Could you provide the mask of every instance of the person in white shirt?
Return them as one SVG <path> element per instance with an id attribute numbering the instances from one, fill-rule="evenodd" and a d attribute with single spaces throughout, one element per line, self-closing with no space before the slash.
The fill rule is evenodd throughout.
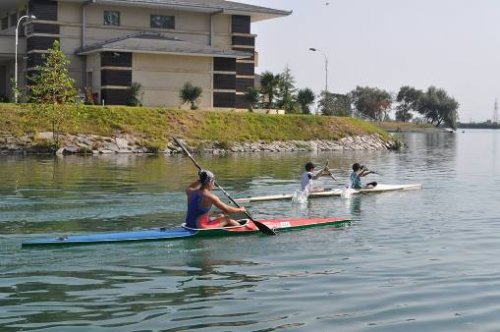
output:
<path id="1" fill-rule="evenodd" d="M 315 192 L 324 191 L 324 188 L 318 187 L 313 186 L 313 180 L 317 179 L 321 176 L 330 176 L 330 171 L 326 169 L 322 169 L 314 174 L 314 169 L 317 167 L 311 162 L 307 162 L 305 165 L 305 171 L 302 175 L 301 180 L 301 188 L 302 192 Z"/>

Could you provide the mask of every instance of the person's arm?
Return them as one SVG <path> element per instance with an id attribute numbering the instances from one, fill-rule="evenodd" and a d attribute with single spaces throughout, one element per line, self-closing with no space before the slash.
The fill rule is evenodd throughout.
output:
<path id="1" fill-rule="evenodd" d="M 199 189 L 201 185 L 200 181 L 199 179 L 195 181 L 188 186 L 185 191 L 187 195 L 188 194 L 192 192 Z"/>
<path id="2" fill-rule="evenodd" d="M 330 176 L 331 174 L 330 170 L 326 167 L 322 169 L 315 174 L 314 174 L 312 178 L 315 180 L 322 176 Z"/>
<path id="3" fill-rule="evenodd" d="M 246 211 L 245 207 L 235 207 L 228 205 L 221 201 L 219 197 L 211 193 L 210 198 L 215 206 L 225 213 L 242 213 Z"/>

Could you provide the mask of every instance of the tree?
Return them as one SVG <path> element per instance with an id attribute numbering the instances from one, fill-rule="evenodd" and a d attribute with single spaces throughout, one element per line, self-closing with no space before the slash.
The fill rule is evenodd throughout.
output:
<path id="1" fill-rule="evenodd" d="M 315 98 L 316 98 L 314 93 L 311 89 L 307 88 L 305 88 L 298 91 L 296 99 L 297 99 L 297 103 L 300 105 L 302 113 L 305 114 L 310 114 L 310 106 L 313 102 L 314 104 Z"/>
<path id="2" fill-rule="evenodd" d="M 321 94 L 321 98 L 319 101 L 319 106 L 320 110 L 323 115 L 342 116 L 350 116 L 352 112 L 351 111 L 351 101 L 349 95 L 337 94 L 323 91 Z"/>
<path id="3" fill-rule="evenodd" d="M 387 113 L 390 109 L 392 102 L 392 98 L 390 94 L 386 91 L 377 88 L 363 87 L 357 86 L 355 90 L 351 91 L 350 97 L 357 111 L 369 118 L 375 120 L 382 121 L 387 117 Z"/>
<path id="4" fill-rule="evenodd" d="M 294 113 L 298 109 L 297 106 L 296 100 L 294 95 L 296 90 L 295 85 L 295 81 L 288 66 L 286 66 L 283 72 L 279 75 L 277 75 L 277 101 L 276 106 L 280 109 L 284 109 L 286 113 Z"/>
<path id="5" fill-rule="evenodd" d="M 128 94 L 126 104 L 129 106 L 142 106 L 142 96 L 143 98 L 142 85 L 137 82 L 133 82 L 128 90 Z"/>
<path id="6" fill-rule="evenodd" d="M 246 92 L 245 95 L 245 97 L 249 104 L 249 110 L 251 113 L 257 104 L 258 104 L 259 100 L 259 91 L 253 87 L 249 87 Z"/>
<path id="7" fill-rule="evenodd" d="M 262 74 L 261 79 L 261 92 L 263 99 L 264 106 L 269 109 L 274 108 L 275 104 L 274 103 L 274 99 L 277 92 L 279 79 L 279 75 L 275 75 L 268 71 L 267 71 Z"/>
<path id="8" fill-rule="evenodd" d="M 59 135 L 69 112 L 74 109 L 74 105 L 76 101 L 77 92 L 74 80 L 70 77 L 68 68 L 70 63 L 65 54 L 61 51 L 59 41 L 55 40 L 53 45 L 43 57 L 44 61 L 42 65 L 36 68 L 38 73 L 30 79 L 34 82 L 31 88 L 31 96 L 34 101 L 33 107 L 51 122 L 54 148 L 57 149 L 60 145 Z"/>
<path id="9" fill-rule="evenodd" d="M 457 111 L 459 104 L 454 98 L 450 97 L 444 89 L 439 89 L 433 86 L 431 86 L 422 96 L 419 101 L 419 107 L 418 112 L 424 116 L 428 122 L 438 127 L 442 124 L 444 124 L 453 129 L 456 129 L 458 117 Z"/>
<path id="10" fill-rule="evenodd" d="M 396 120 L 404 122 L 410 121 L 414 115 L 410 112 L 418 112 L 419 104 L 421 98 L 423 94 L 423 92 L 412 87 L 408 86 L 402 86 L 400 90 L 397 95 L 396 100 L 399 104 L 396 108 L 397 110 L 395 116 L 396 116 Z"/>
<path id="11" fill-rule="evenodd" d="M 180 95 L 179 96 L 182 102 L 182 104 L 189 103 L 191 104 L 190 107 L 191 110 L 195 110 L 198 108 L 197 103 L 202 94 L 202 88 L 197 86 L 193 86 L 190 82 L 186 82 L 183 87 L 180 91 Z"/>

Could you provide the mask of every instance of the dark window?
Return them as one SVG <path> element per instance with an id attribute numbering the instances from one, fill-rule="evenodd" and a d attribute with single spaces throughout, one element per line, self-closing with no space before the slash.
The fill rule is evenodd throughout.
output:
<path id="1" fill-rule="evenodd" d="M 233 58 L 214 58 L 214 70 L 217 71 L 236 71 L 236 60 Z"/>
<path id="2" fill-rule="evenodd" d="M 4 30 L 8 28 L 8 17 L 3 17 L 1 20 L 1 29 Z"/>
<path id="3" fill-rule="evenodd" d="M 248 76 L 254 75 L 254 73 L 255 65 L 252 63 L 237 63 L 236 65 L 236 69 L 237 75 L 250 75 Z"/>
<path id="4" fill-rule="evenodd" d="M 232 18 L 232 32 L 235 33 L 250 33 L 251 31 L 251 20 L 250 16 L 233 15 Z"/>
<path id="5" fill-rule="evenodd" d="M 104 25 L 107 26 L 120 26 L 120 12 L 118 11 L 104 11 Z"/>
<path id="6" fill-rule="evenodd" d="M 213 78 L 214 84 L 214 89 L 230 89 L 234 90 L 236 85 L 236 76 L 234 75 L 214 74 Z"/>
<path id="7" fill-rule="evenodd" d="M 213 95 L 213 100 L 214 107 L 228 108 L 235 107 L 235 99 L 236 95 L 234 93 L 218 92 L 214 92 Z"/>
<path id="8" fill-rule="evenodd" d="M 175 29 L 175 17 L 173 16 L 155 15 L 151 15 L 150 18 L 150 24 L 151 28 L 170 29 Z"/>
<path id="9" fill-rule="evenodd" d="M 17 25 L 17 13 L 14 13 L 10 15 L 10 26 L 12 27 Z"/>
<path id="10" fill-rule="evenodd" d="M 101 73 L 101 84 L 102 86 L 106 85 L 129 86 L 131 85 L 132 77 L 132 72 L 128 70 L 102 70 Z"/>
<path id="11" fill-rule="evenodd" d="M 232 39 L 233 46 L 234 45 L 253 46 L 255 46 L 255 37 L 253 37 L 233 36 Z"/>
<path id="12" fill-rule="evenodd" d="M 58 1 L 38 0 L 29 0 L 29 10 L 30 14 L 36 15 L 37 20 L 57 21 L 58 17 Z"/>
<path id="13" fill-rule="evenodd" d="M 101 55 L 101 66 L 104 67 L 108 66 L 119 67 L 132 67 L 132 53 L 118 52 L 102 52 Z"/>

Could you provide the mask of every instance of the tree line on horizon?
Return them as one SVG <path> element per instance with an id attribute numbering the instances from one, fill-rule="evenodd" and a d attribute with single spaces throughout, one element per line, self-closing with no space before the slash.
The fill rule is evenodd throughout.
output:
<path id="1" fill-rule="evenodd" d="M 402 86 L 397 94 L 373 87 L 364 87 L 358 86 L 347 94 L 338 94 L 323 90 L 318 97 L 310 88 L 297 89 L 290 69 L 287 65 L 282 73 L 275 74 L 269 71 L 264 71 L 260 77 L 260 88 L 249 88 L 245 94 L 250 105 L 250 111 L 254 108 L 282 109 L 289 114 L 311 114 L 311 106 L 316 102 L 321 115 L 348 116 L 355 116 L 374 121 L 384 121 L 391 120 L 389 114 L 393 110 L 395 110 L 395 120 L 405 122 L 421 120 L 438 127 L 445 126 L 455 129 L 457 128 L 459 103 L 443 89 L 432 86 L 423 91 L 410 86 Z"/>

